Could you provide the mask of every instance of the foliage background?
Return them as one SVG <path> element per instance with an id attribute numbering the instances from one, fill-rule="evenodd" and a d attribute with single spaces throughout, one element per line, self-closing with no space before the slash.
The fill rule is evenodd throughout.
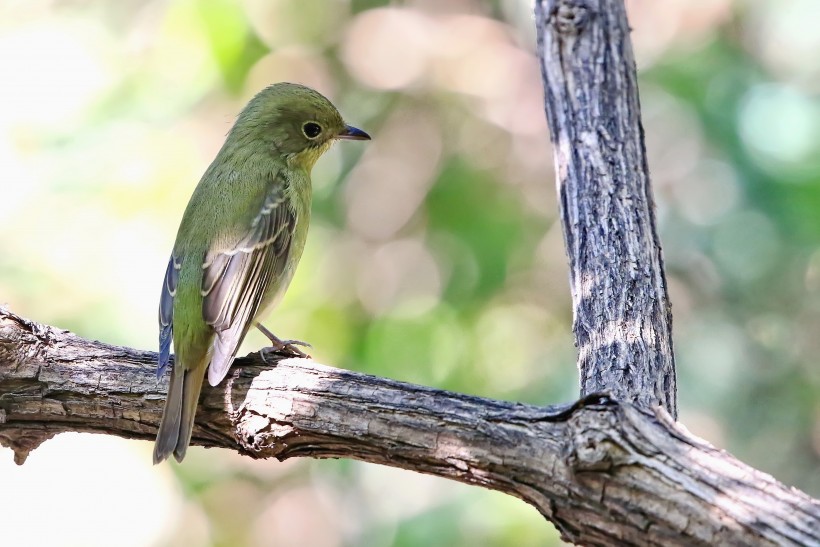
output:
<path id="1" fill-rule="evenodd" d="M 372 143 L 338 145 L 315 169 L 315 218 L 306 254 L 289 295 L 267 323 L 279 335 L 311 341 L 316 359 L 336 366 L 489 397 L 546 404 L 573 399 L 577 392 L 565 259 L 556 212 L 552 159 L 543 110 L 530 3 L 521 1 L 423 0 L 390 3 L 374 0 L 57 1 L 31 0 L 0 3 L 0 300 L 22 315 L 104 341 L 144 348 L 156 347 L 156 303 L 167 256 L 188 197 L 244 102 L 268 83 L 289 79 L 311 85 L 331 97 L 349 121 L 375 135 Z M 640 74 L 644 125 L 673 302 L 682 422 L 695 433 L 788 483 L 820 496 L 820 335 L 820 64 L 819 5 L 813 1 L 631 0 L 628 4 Z M 63 435 L 37 450 L 22 469 L 13 466 L 9 450 L 0 455 L 0 499 L 6 541 L 30 545 L 32 527 L 43 544 L 70 545 L 518 546 L 560 544 L 556 532 L 522 501 L 426 476 L 347 461 L 253 462 L 223 451 L 192 449 L 184 465 L 150 466 L 150 444 L 86 435 Z M 265 342 L 254 334 L 244 348 L 252 352 Z"/>

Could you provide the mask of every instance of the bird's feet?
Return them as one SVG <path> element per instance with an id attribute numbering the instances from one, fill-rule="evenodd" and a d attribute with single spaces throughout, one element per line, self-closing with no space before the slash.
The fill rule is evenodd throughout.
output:
<path id="1" fill-rule="evenodd" d="M 275 335 L 260 323 L 256 323 L 256 327 L 271 341 L 271 346 L 263 348 L 260 352 L 260 356 L 265 363 L 269 362 L 266 356 L 271 356 L 275 360 L 285 358 L 306 358 L 311 359 L 310 355 L 302 351 L 298 346 L 309 348 L 312 347 L 309 343 L 297 340 L 282 340 Z"/>
<path id="2" fill-rule="evenodd" d="M 280 340 L 278 344 L 274 343 L 270 346 L 262 348 L 259 353 L 261 358 L 266 364 L 269 363 L 269 358 L 274 361 L 286 358 L 303 358 L 310 359 L 311 356 L 298 348 L 298 346 L 311 347 L 308 343 L 296 340 Z"/>

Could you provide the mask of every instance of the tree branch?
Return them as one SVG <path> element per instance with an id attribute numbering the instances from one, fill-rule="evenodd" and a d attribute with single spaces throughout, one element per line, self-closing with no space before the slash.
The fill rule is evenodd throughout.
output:
<path id="1" fill-rule="evenodd" d="M 468 396 L 327 367 L 307 360 L 291 359 L 263 367 L 258 357 L 239 359 L 224 385 L 203 390 L 192 444 L 232 449 L 255 458 L 344 457 L 436 475 L 501 491 L 525 500 L 558 526 L 565 540 L 591 545 L 810 544 L 820 540 L 820 504 L 803 493 L 786 487 L 689 434 L 661 410 L 654 414 L 604 396 L 590 396 L 573 405 L 539 407 Z M 15 449 L 18 463 L 42 441 L 62 431 L 94 432 L 152 441 L 160 419 L 165 390 L 154 378 L 156 354 L 85 340 L 67 332 L 34 323 L 0 308 L 0 442 Z"/>
<path id="2" fill-rule="evenodd" d="M 667 293 L 640 118 L 635 65 L 629 38 L 628 22 L 622 0 L 536 0 L 536 18 L 539 54 L 546 96 L 545 103 L 555 158 L 561 219 L 569 262 L 574 315 L 573 328 L 578 349 L 582 394 L 607 391 L 619 400 L 630 401 L 648 408 L 659 404 L 677 418 L 676 383 L 671 327 L 671 310 Z"/>

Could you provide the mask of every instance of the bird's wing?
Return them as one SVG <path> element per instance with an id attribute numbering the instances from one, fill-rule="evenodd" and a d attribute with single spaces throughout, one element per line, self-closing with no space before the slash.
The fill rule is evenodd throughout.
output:
<path id="1" fill-rule="evenodd" d="M 210 385 L 217 385 L 225 376 L 246 333 L 252 327 L 251 322 L 258 311 L 268 287 L 285 269 L 297 220 L 296 213 L 285 196 L 285 180 L 273 184 L 268 192 L 262 209 L 252 222 L 248 233 L 231 249 L 211 250 L 206 254 L 201 289 L 203 297 L 203 320 L 214 328 L 216 334 L 209 369 L 208 378 Z"/>
<path id="2" fill-rule="evenodd" d="M 158 313 L 158 317 L 160 330 L 159 339 L 159 346 L 160 350 L 158 359 L 157 374 L 158 379 L 164 374 L 169 365 L 170 357 L 171 353 L 170 348 L 173 336 L 173 300 L 176 292 L 181 264 L 173 254 L 169 261 L 164 278 Z"/>

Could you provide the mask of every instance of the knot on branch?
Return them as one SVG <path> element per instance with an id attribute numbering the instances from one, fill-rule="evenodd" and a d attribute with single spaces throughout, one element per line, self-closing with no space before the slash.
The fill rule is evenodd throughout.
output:
<path id="1" fill-rule="evenodd" d="M 549 11 L 549 22 L 557 31 L 560 35 L 573 36 L 579 34 L 583 31 L 592 15 L 593 11 L 591 7 L 585 0 L 554 0 Z"/>
<path id="2" fill-rule="evenodd" d="M 625 461 L 627 452 L 618 438 L 620 411 L 620 404 L 608 398 L 606 406 L 586 406 L 574 414 L 567 424 L 567 432 L 568 438 L 566 462 L 569 467 L 577 472 L 611 470 Z"/>
<path id="3" fill-rule="evenodd" d="M 13 364 L 20 363 L 38 356 L 53 343 L 56 333 L 68 333 L 65 331 L 30 321 L 13 313 L 5 307 L 0 306 L 0 363 Z"/>
<path id="4" fill-rule="evenodd" d="M 276 425 L 270 418 L 254 412 L 243 409 L 238 416 L 232 417 L 235 430 L 235 439 L 244 452 L 250 455 L 257 454 L 265 450 L 274 448 L 277 440 L 279 436 L 288 433 Z"/>

